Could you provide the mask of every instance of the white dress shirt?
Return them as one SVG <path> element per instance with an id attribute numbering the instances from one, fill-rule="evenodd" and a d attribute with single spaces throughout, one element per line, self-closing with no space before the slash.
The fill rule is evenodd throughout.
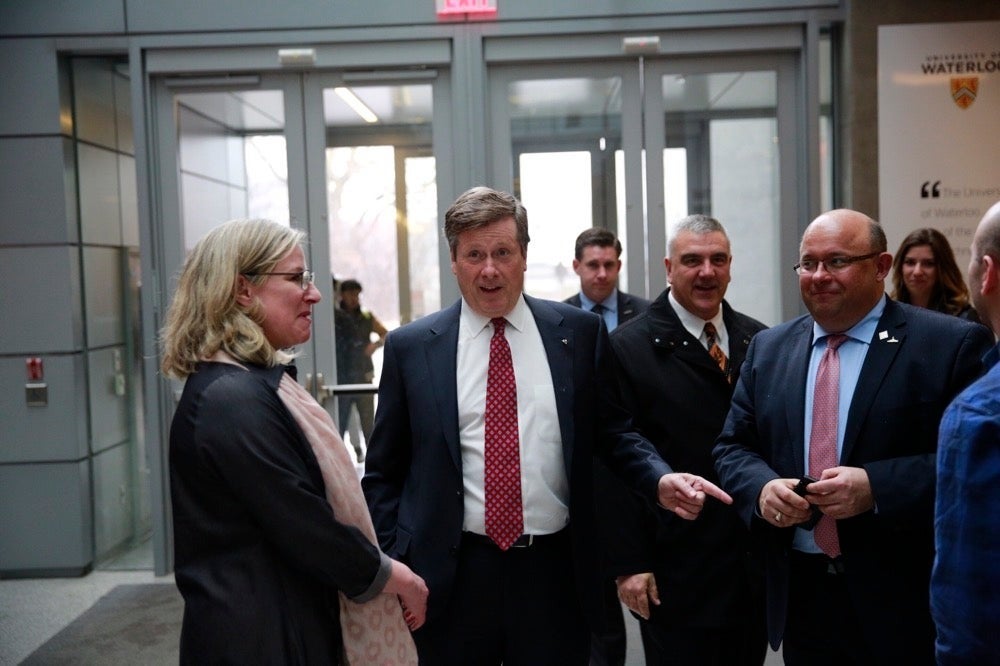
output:
<path id="1" fill-rule="evenodd" d="M 728 334 L 723 318 L 722 306 L 711 320 L 704 320 L 687 310 L 674 298 L 672 289 L 668 294 L 668 299 L 684 328 L 704 346 L 706 350 L 709 348 L 707 338 L 704 332 L 705 323 L 712 322 L 716 329 L 716 342 L 728 359 L 729 355 Z"/>
<path id="2" fill-rule="evenodd" d="M 534 317 L 522 296 L 506 318 L 505 336 L 510 347 L 516 384 L 524 533 L 535 535 L 556 533 L 568 524 L 569 487 L 565 469 L 562 443 L 552 379 L 548 361 Z M 490 319 L 473 311 L 463 299 L 461 312 L 457 356 L 457 395 L 460 442 L 464 488 L 464 530 L 485 535 L 484 470 L 484 420 L 490 341 L 494 333 Z"/>

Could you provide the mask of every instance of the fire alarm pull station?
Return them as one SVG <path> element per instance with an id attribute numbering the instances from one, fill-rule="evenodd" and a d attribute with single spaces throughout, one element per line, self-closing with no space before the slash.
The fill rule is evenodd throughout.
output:
<path id="1" fill-rule="evenodd" d="M 44 382 L 44 366 L 41 357 L 31 357 L 26 359 L 26 370 L 27 380 L 25 384 L 26 405 L 30 407 L 39 406 L 47 406 L 48 400 L 48 390 L 47 383 Z"/>

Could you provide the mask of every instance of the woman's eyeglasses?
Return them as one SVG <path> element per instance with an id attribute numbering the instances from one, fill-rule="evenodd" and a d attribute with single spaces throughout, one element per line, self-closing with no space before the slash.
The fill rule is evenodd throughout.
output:
<path id="1" fill-rule="evenodd" d="M 263 276 L 289 276 L 296 277 L 300 284 L 303 291 L 308 290 L 310 285 L 314 284 L 315 276 L 314 272 L 309 270 L 297 272 L 272 272 L 250 273 L 244 273 L 246 277 Z"/>

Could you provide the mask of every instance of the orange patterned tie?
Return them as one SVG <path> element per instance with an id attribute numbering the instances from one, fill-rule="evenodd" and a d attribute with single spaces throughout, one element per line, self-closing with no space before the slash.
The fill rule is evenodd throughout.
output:
<path id="1" fill-rule="evenodd" d="M 493 318 L 494 333 L 490 343 L 490 353 L 486 392 L 484 462 L 485 520 L 486 534 L 503 550 L 507 550 L 523 532 L 523 514 L 521 490 L 516 385 L 510 348 L 504 334 L 506 322 L 504 318 Z"/>
<path id="2" fill-rule="evenodd" d="M 839 334 L 827 336 L 827 347 L 820 362 L 816 377 L 814 392 L 812 420 L 809 450 L 809 473 L 813 478 L 820 479 L 824 470 L 834 467 L 838 464 L 837 453 L 839 398 L 839 374 L 840 368 L 838 347 L 848 339 L 846 335 Z M 834 558 L 840 555 L 839 539 L 835 520 L 824 514 L 814 528 L 814 536 L 816 543 L 829 557 Z"/>
<path id="3" fill-rule="evenodd" d="M 721 370 L 727 376 L 727 381 L 730 379 L 727 371 L 728 367 L 728 359 L 719 345 L 717 341 L 717 331 L 714 325 L 710 322 L 705 323 L 704 330 L 707 340 L 708 349 L 709 353 L 719 366 Z"/>

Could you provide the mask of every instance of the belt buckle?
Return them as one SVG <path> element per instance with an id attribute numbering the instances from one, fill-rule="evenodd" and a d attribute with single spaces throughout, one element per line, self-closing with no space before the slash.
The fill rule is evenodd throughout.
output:
<path id="1" fill-rule="evenodd" d="M 522 534 L 518 539 L 511 547 L 514 548 L 527 548 L 533 546 L 534 536 L 535 535 L 531 534 L 526 535 Z M 516 543 L 525 537 L 528 537 L 524 543 Z"/>

